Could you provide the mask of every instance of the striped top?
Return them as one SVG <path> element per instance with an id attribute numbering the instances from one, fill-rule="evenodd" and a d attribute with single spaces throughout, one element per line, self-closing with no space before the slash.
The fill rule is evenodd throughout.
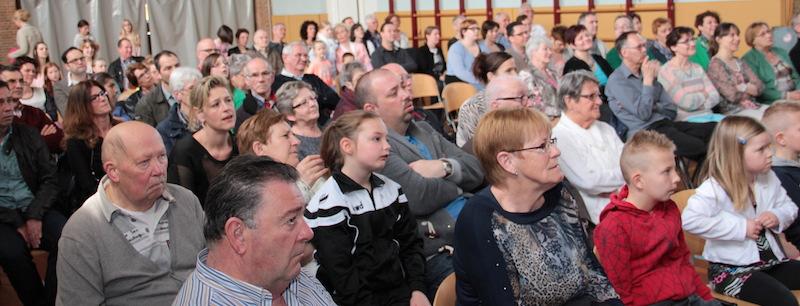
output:
<path id="1" fill-rule="evenodd" d="M 661 66 L 658 76 L 658 80 L 662 85 L 665 90 L 672 98 L 678 109 L 677 116 L 674 121 L 685 121 L 691 117 L 712 114 L 712 108 L 718 104 L 720 100 L 720 96 L 713 84 L 706 74 L 703 67 L 694 63 L 689 63 L 688 69 L 681 69 L 672 64 L 672 60 L 666 64 Z"/>
<path id="2" fill-rule="evenodd" d="M 272 296 L 270 292 L 264 289 L 248 283 L 234 279 L 220 271 L 206 265 L 208 249 L 203 249 L 198 256 L 196 269 L 185 282 L 172 305 L 256 305 L 267 306 L 272 305 Z M 335 305 L 330 295 L 315 277 L 305 273 L 302 270 L 282 295 L 289 306 L 298 306 Z"/>

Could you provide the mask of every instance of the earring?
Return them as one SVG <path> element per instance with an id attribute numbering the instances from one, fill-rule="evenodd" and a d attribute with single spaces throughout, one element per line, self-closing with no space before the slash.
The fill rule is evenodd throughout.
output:
<path id="1" fill-rule="evenodd" d="M 513 176 L 518 176 L 519 174 L 519 173 L 517 169 L 515 169 L 513 174 L 515 175 Z"/>

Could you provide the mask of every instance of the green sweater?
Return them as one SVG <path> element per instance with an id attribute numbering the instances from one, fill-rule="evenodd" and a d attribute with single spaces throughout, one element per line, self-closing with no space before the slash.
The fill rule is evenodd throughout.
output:
<path id="1" fill-rule="evenodd" d="M 753 48 L 744 55 L 742 59 L 760 79 L 764 84 L 764 89 L 761 95 L 756 98 L 758 102 L 769 104 L 773 102 L 784 98 L 785 93 L 777 89 L 775 80 L 776 76 L 773 67 L 769 63 L 763 53 Z M 772 48 L 772 51 L 789 67 L 793 67 L 792 63 L 787 53 L 783 49 L 777 48 Z M 800 75 L 792 68 L 792 79 L 795 84 L 795 89 L 800 89 Z"/>
<path id="2" fill-rule="evenodd" d="M 613 69 L 617 68 L 622 64 L 622 60 L 620 54 L 616 48 L 613 48 L 609 50 L 609 51 L 606 55 L 606 59 Z"/>
<path id="3" fill-rule="evenodd" d="M 704 71 L 707 71 L 710 62 L 709 49 L 709 41 L 703 36 L 701 35 L 696 38 L 696 52 L 689 60 L 692 62 L 696 63 L 702 67 Z"/>

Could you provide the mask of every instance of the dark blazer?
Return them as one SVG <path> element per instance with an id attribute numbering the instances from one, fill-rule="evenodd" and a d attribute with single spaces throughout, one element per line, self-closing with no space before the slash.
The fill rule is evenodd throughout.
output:
<path id="1" fill-rule="evenodd" d="M 240 108 L 236 112 L 236 118 L 235 129 L 238 130 L 239 126 L 246 120 L 257 113 L 259 111 L 263 109 L 263 107 L 259 107 L 257 98 L 254 97 L 251 93 L 247 93 L 244 99 Z M 273 110 L 276 111 L 273 104 Z"/>
<path id="2" fill-rule="evenodd" d="M 120 58 L 115 59 L 108 67 L 108 72 L 115 80 L 120 89 L 123 91 L 125 90 L 123 81 L 125 78 L 125 71 L 123 71 L 121 62 Z M 140 62 L 145 59 L 142 57 L 132 56 L 131 59 L 136 62 Z"/>
<path id="3" fill-rule="evenodd" d="M 587 63 L 582 60 L 578 58 L 573 56 L 566 62 L 563 71 L 563 75 L 573 71 L 579 70 L 583 70 L 592 71 L 591 67 Z M 594 60 L 600 67 L 603 72 L 609 77 L 613 73 L 614 69 L 605 59 L 598 55 L 593 54 L 591 55 Z"/>
<path id="4" fill-rule="evenodd" d="M 446 71 L 446 63 L 444 60 L 445 58 L 442 51 L 442 47 L 437 49 L 437 54 L 442 58 L 443 62 L 443 69 L 436 75 L 433 70 L 434 66 L 434 56 L 431 52 L 427 44 L 423 44 L 422 46 L 418 48 L 416 56 L 418 69 L 419 73 L 424 73 L 432 76 L 437 77 L 442 74 Z"/>

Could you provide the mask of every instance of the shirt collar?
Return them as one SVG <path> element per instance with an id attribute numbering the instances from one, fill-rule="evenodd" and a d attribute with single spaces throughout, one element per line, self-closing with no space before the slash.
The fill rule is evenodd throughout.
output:
<path id="1" fill-rule="evenodd" d="M 172 106 L 177 100 L 176 101 L 171 93 L 171 91 L 166 88 L 165 84 L 161 84 L 161 90 L 164 96 L 166 101 Z"/>
<path id="2" fill-rule="evenodd" d="M 68 86 L 72 86 L 80 82 L 79 80 L 73 80 L 72 75 L 72 73 L 68 71 L 67 74 L 67 84 Z"/>
<path id="3" fill-rule="evenodd" d="M 361 190 L 366 190 L 364 187 L 354 181 L 339 170 L 333 172 L 332 176 L 336 182 L 343 193 L 347 193 L 356 191 Z M 384 185 L 384 181 L 373 173 L 371 173 L 369 179 L 371 187 L 374 189 Z"/>
<path id="4" fill-rule="evenodd" d="M 285 68 L 283 68 L 281 72 L 281 76 L 282 75 L 298 80 L 302 80 L 303 76 L 302 74 L 298 76 L 293 74 L 290 72 Z"/>
<path id="5" fill-rule="evenodd" d="M 13 130 L 13 125 L 12 123 L 9 127 L 8 131 L 4 137 L 0 139 L 0 148 L 5 149 L 7 145 L 10 140 Z"/>
<path id="6" fill-rule="evenodd" d="M 100 210 L 102 214 L 106 221 L 110 223 L 112 219 L 113 214 L 121 209 L 113 203 L 108 196 L 105 190 L 105 186 L 110 183 L 111 183 L 107 175 L 100 180 L 98 187 L 98 192 L 100 199 Z M 160 198 L 155 201 L 167 201 L 168 204 L 173 204 L 176 200 L 165 188 Z"/>
<path id="7" fill-rule="evenodd" d="M 255 301 L 272 300 L 272 293 L 267 290 L 243 281 L 235 279 L 222 272 L 207 265 L 208 250 L 207 248 L 200 251 L 197 258 L 196 271 L 197 276 L 203 284 L 211 287 L 224 293 L 236 294 L 239 301 L 246 300 Z M 293 292 L 297 286 L 297 278 L 295 278 L 285 292 Z"/>
<path id="8" fill-rule="evenodd" d="M 632 76 L 636 78 L 637 79 L 641 79 L 641 77 L 635 74 L 623 63 L 616 69 L 620 70 L 620 68 L 623 75 L 624 75 L 626 79 L 630 78 Z"/>

